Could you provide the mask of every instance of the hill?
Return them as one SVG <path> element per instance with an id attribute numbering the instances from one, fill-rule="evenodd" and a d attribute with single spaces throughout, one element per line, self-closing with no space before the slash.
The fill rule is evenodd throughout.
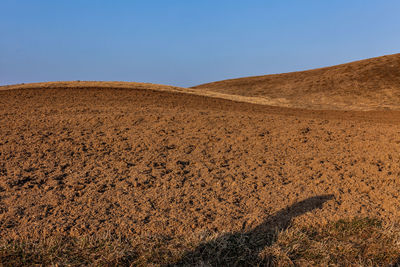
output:
<path id="1" fill-rule="evenodd" d="M 212 97 L 173 92 L 174 87 L 139 84 L 120 84 L 127 89 L 117 87 L 118 83 L 93 84 L 80 82 L 80 88 L 72 83 L 63 84 L 23 85 L 28 89 L 0 91 L 0 263 L 9 266 L 31 265 L 47 263 L 63 265 L 120 265 L 124 266 L 191 265 L 231 266 L 238 265 L 300 265 L 305 262 L 315 265 L 350 265 L 355 262 L 385 267 L 398 258 L 400 249 L 396 234 L 400 208 L 399 147 L 400 116 L 398 111 L 317 111 L 256 105 Z"/>
<path id="2" fill-rule="evenodd" d="M 363 60 L 335 66 L 304 71 L 233 79 L 203 84 L 192 88 L 199 90 L 206 90 L 220 93 L 259 98 L 268 100 L 273 105 L 299 108 L 316 109 L 364 110 L 376 110 L 383 109 L 400 110 L 400 54 L 396 54 Z"/>

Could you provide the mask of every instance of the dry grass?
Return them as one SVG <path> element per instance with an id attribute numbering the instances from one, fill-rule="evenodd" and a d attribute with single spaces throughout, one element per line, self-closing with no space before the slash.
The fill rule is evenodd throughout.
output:
<path id="1" fill-rule="evenodd" d="M 151 263 L 162 263 L 172 261 L 180 255 L 171 254 L 174 250 L 165 239 L 154 237 L 149 238 L 148 243 L 144 244 L 137 244 L 130 240 L 111 236 L 97 237 L 81 237 L 81 238 L 62 236 L 58 236 L 39 240 L 34 242 L 30 240 L 21 240 L 8 242 L 4 242 L 0 249 L 0 261 L 2 265 L 9 266 L 31 266 L 37 264 L 50 265 L 73 266 L 91 265 L 100 266 L 145 266 Z M 174 253 L 180 253 L 176 249 Z"/>
<path id="2" fill-rule="evenodd" d="M 376 219 L 364 218 L 355 218 L 351 220 L 340 220 L 317 229 L 313 228 L 291 228 L 279 234 L 277 241 L 270 247 L 263 251 L 264 255 L 274 258 L 274 263 L 279 266 L 295 265 L 328 266 L 387 266 L 395 263 L 400 255 L 399 237 L 399 233 L 398 229 L 383 226 L 381 221 Z"/>
<path id="3" fill-rule="evenodd" d="M 305 71 L 225 80 L 201 85 L 193 87 L 200 91 L 204 90 L 217 92 L 226 94 L 269 99 L 274 105 L 298 108 L 316 109 L 359 110 L 372 110 L 383 109 L 400 110 L 400 54 L 391 55 L 363 60 L 335 66 Z"/>
<path id="4" fill-rule="evenodd" d="M 120 240 L 108 237 L 102 238 L 96 238 L 84 237 L 80 238 L 64 237 L 58 237 L 48 238 L 34 242 L 30 240 L 21 240 L 3 243 L 0 249 L 0 260 L 3 265 L 8 266 L 29 266 L 37 264 L 50 265 L 72 265 L 72 266 L 93 264 L 94 265 L 127 265 L 139 256 L 127 240 Z"/>
<path id="5" fill-rule="evenodd" d="M 71 266 L 93 265 L 94 266 L 134 266 L 165 265 L 173 262 L 177 262 L 186 250 L 193 248 L 195 244 L 194 236 L 186 238 L 175 238 L 174 240 L 161 236 L 148 236 L 143 243 L 139 243 L 134 239 L 123 238 L 111 235 L 98 237 L 88 236 L 77 237 L 63 236 L 48 237 L 41 240 L 13 240 L 6 242 L 4 240 L 0 247 L 0 266 L 30 266 L 34 265 Z"/>
<path id="6" fill-rule="evenodd" d="M 30 266 L 35 264 L 69 266 L 87 265 L 108 266 L 188 265 L 207 266 L 227 265 L 268 266 L 385 266 L 394 265 L 400 256 L 399 232 L 396 228 L 383 226 L 381 221 L 368 218 L 355 218 L 351 220 L 342 220 L 319 227 L 311 227 L 303 228 L 291 227 L 279 233 L 265 236 L 271 245 L 266 247 L 259 253 L 259 257 L 249 260 L 248 256 L 255 249 L 248 240 L 249 236 L 245 233 L 226 234 L 222 236 L 211 232 L 195 234 L 193 236 L 170 239 L 160 236 L 147 237 L 146 243 L 138 244 L 131 240 L 113 236 L 72 238 L 73 237 L 54 237 L 34 242 L 30 241 L 16 241 L 4 242 L 0 248 L 0 262 L 5 266 Z M 193 253 L 194 247 L 202 247 L 201 253 Z"/>

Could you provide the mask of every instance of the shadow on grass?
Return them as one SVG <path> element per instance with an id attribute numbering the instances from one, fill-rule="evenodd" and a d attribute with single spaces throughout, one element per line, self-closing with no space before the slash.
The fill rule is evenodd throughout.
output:
<path id="1" fill-rule="evenodd" d="M 263 259 L 259 257 L 259 253 L 266 247 L 270 246 L 277 240 L 277 233 L 288 228 L 293 218 L 318 208 L 322 208 L 323 203 L 333 198 L 333 195 L 321 195 L 306 199 L 280 211 L 268 218 L 261 224 L 254 228 L 246 232 L 241 232 L 225 234 L 211 241 L 201 244 L 192 251 L 185 253 L 179 261 L 170 266 L 251 266 L 265 266 L 272 265 L 272 259 Z"/>

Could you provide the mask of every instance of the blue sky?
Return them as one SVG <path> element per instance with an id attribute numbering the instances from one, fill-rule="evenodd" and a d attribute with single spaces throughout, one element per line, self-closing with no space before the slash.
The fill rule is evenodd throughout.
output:
<path id="1" fill-rule="evenodd" d="M 140 1 L 108 0 L 56 0 L 0 0 L 0 84 L 65 80 L 134 81 L 186 86 L 230 78 L 286 72 L 338 64 L 355 60 L 400 52 L 400 0 L 337 0 L 333 1 L 313 0 L 296 1 L 282 0 L 271 1 L 247 0 L 144 0 Z"/>

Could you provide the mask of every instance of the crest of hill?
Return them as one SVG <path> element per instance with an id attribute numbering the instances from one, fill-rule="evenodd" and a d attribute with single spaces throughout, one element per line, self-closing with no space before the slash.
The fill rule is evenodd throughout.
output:
<path id="1" fill-rule="evenodd" d="M 181 91 L 185 89 L 183 88 L 173 86 L 148 83 L 131 82 L 109 81 L 57 81 L 55 82 L 46 82 L 19 84 L 12 85 L 0 86 L 0 90 L 6 90 L 29 89 L 38 89 L 36 88 L 45 89 L 73 88 L 103 88 L 126 89 L 145 89 L 159 91 Z"/>
<path id="2" fill-rule="evenodd" d="M 233 95 L 266 99 L 273 105 L 297 108 L 318 109 L 363 110 L 380 110 L 385 109 L 400 110 L 400 54 L 393 54 L 329 67 L 297 72 L 232 79 L 199 85 L 192 88 L 199 90 L 204 90 Z"/>

